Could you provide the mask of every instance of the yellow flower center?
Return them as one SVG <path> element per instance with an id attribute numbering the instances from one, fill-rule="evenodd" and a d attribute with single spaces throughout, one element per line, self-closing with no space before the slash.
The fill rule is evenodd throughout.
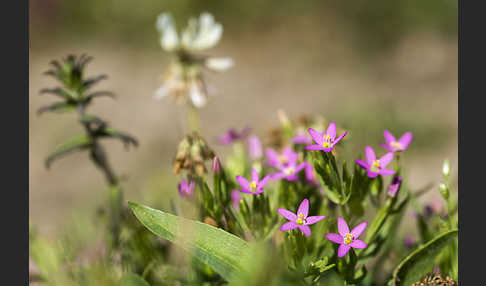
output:
<path id="1" fill-rule="evenodd" d="M 257 183 L 254 181 L 253 180 L 250 184 L 251 191 L 255 192 L 253 191 L 255 191 L 257 187 Z"/>
<path id="2" fill-rule="evenodd" d="M 299 213 L 296 222 L 299 225 L 304 225 L 305 223 L 304 215 L 301 213 Z"/>
<path id="3" fill-rule="evenodd" d="M 330 143 L 331 137 L 329 134 L 325 134 L 323 140 L 324 138 L 324 142 L 322 144 L 323 147 L 326 148 L 330 148 L 331 146 L 331 141 Z"/>
<path id="4" fill-rule="evenodd" d="M 280 155 L 278 158 L 279 161 L 283 164 L 287 163 L 287 157 L 283 155 Z"/>
<path id="5" fill-rule="evenodd" d="M 379 160 L 375 160 L 372 164 L 371 169 L 373 172 L 378 172 L 380 168 L 381 165 L 380 164 Z"/>
<path id="6" fill-rule="evenodd" d="M 345 244 L 349 244 L 353 242 L 352 241 L 354 240 L 354 238 L 353 234 L 349 233 L 346 233 L 344 237 L 344 242 Z"/>
<path id="7" fill-rule="evenodd" d="M 389 144 L 396 150 L 404 149 L 403 148 L 403 147 L 401 143 L 396 141 L 394 141 Z"/>

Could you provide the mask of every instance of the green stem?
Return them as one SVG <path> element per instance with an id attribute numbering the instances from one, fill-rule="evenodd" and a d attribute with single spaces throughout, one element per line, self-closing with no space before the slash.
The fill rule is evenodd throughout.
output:
<path id="1" fill-rule="evenodd" d="M 197 108 L 193 106 L 191 106 L 189 111 L 188 118 L 188 124 L 189 129 L 192 133 L 192 131 L 200 132 L 200 126 L 199 113 Z"/>

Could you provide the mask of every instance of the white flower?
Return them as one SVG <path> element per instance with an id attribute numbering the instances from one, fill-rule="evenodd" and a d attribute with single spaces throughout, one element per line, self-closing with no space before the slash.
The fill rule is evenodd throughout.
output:
<path id="1" fill-rule="evenodd" d="M 221 37 L 223 29 L 222 25 L 214 21 L 214 17 L 210 14 L 205 12 L 200 15 L 199 20 L 192 18 L 190 19 L 186 28 L 182 33 L 182 44 L 186 49 L 194 51 L 199 51 L 207 49 L 212 47 L 217 44 Z"/>
<path id="2" fill-rule="evenodd" d="M 231 58 L 227 57 L 223 58 L 210 58 L 206 59 L 205 63 L 206 67 L 212 70 L 217 71 L 224 71 L 232 67 L 233 65 L 233 61 Z"/>
<path id="3" fill-rule="evenodd" d="M 156 27 L 160 34 L 160 43 L 163 49 L 167 51 L 173 51 L 179 47 L 179 40 L 177 32 L 175 28 L 173 20 L 171 15 L 167 13 L 161 13 L 158 17 L 156 23 Z"/>

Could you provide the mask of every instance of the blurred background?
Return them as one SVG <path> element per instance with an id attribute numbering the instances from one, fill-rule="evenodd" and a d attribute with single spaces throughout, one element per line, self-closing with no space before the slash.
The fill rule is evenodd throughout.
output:
<path id="1" fill-rule="evenodd" d="M 29 98 L 30 114 L 30 184 L 29 197 L 30 219 L 44 235 L 51 235 L 70 220 L 72 214 L 89 214 L 106 199 L 104 177 L 92 164 L 86 153 L 78 153 L 59 160 L 47 171 L 43 161 L 53 148 L 83 131 L 74 113 L 36 115 L 37 109 L 54 101 L 55 97 L 38 95 L 41 88 L 58 86 L 55 80 L 42 74 L 48 67 L 49 60 L 62 58 L 70 53 L 86 53 L 96 58 L 87 66 L 88 75 L 108 74 L 109 78 L 98 85 L 97 90 L 111 90 L 117 94 L 117 99 L 101 98 L 90 107 L 90 112 L 108 120 L 113 127 L 135 135 L 141 144 L 127 153 L 119 141 L 104 141 L 114 170 L 124 177 L 125 198 L 145 202 L 163 198 L 167 192 L 175 194 L 178 178 L 172 174 L 172 163 L 177 145 L 182 137 L 180 108 L 171 100 L 154 101 L 152 97 L 171 57 L 161 49 L 155 27 L 156 16 L 161 12 L 171 12 L 179 28 L 185 27 L 188 18 L 208 10 L 224 27 L 222 40 L 208 54 L 233 57 L 235 66 L 223 74 L 206 73 L 206 80 L 215 95 L 200 113 L 202 133 L 212 148 L 223 158 L 232 148 L 219 145 L 216 138 L 230 127 L 241 128 L 247 125 L 253 128 L 253 132 L 263 138 L 271 127 L 279 124 L 277 110 L 283 108 L 291 118 L 305 113 L 321 115 L 349 131 L 345 148 L 353 155 L 363 154 L 366 144 L 378 148 L 383 139 L 383 130 L 387 129 L 398 136 L 409 130 L 414 134 L 414 140 L 404 156 L 405 171 L 411 187 L 418 189 L 431 182 L 437 188 L 441 175 L 442 162 L 447 157 L 451 162 L 453 176 L 457 175 L 458 120 L 457 115 L 457 1 L 448 0 L 372 1 L 281 1 L 262 1 L 256 0 L 234 1 L 183 0 L 171 1 L 86 0 L 82 1 L 30 0 L 30 94 Z M 439 193 L 435 191 L 424 199 L 440 200 Z"/>

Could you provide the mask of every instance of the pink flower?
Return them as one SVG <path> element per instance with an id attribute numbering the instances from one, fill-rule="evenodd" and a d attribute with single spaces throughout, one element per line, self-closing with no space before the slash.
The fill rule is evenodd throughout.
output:
<path id="1" fill-rule="evenodd" d="M 347 133 L 346 131 L 337 138 L 336 137 L 336 126 L 334 122 L 331 122 L 328 127 L 326 131 L 322 134 L 311 128 L 308 129 L 308 131 L 313 140 L 318 144 L 316 145 L 310 145 L 306 146 L 306 150 L 322 150 L 326 152 L 331 152 L 334 148 L 334 147 Z"/>
<path id="2" fill-rule="evenodd" d="M 284 167 L 288 165 L 293 165 L 297 162 L 298 158 L 298 154 L 290 147 L 284 147 L 281 154 L 278 154 L 274 149 L 268 148 L 265 151 L 267 158 L 267 163 L 268 165 L 279 169 Z"/>
<path id="3" fill-rule="evenodd" d="M 279 214 L 285 218 L 289 220 L 289 222 L 284 223 L 280 228 L 281 231 L 286 231 L 298 228 L 304 235 L 309 236 L 311 235 L 311 231 L 309 225 L 316 223 L 321 220 L 325 218 L 325 216 L 312 216 L 308 217 L 309 203 L 308 199 L 304 199 L 301 203 L 296 214 L 288 210 L 281 208 L 278 209 Z"/>
<path id="4" fill-rule="evenodd" d="M 338 257 L 340 258 L 345 256 L 352 246 L 352 248 L 362 249 L 367 247 L 365 242 L 357 239 L 362 233 L 367 226 L 367 222 L 363 222 L 358 225 L 350 232 L 348 226 L 346 222 L 342 217 L 338 217 L 337 222 L 338 230 L 339 234 L 333 233 L 328 233 L 325 237 L 329 240 L 336 243 L 340 244 L 338 251 Z"/>
<path id="5" fill-rule="evenodd" d="M 367 175 L 371 178 L 375 178 L 379 175 L 391 175 L 395 174 L 395 171 L 384 168 L 393 160 L 393 151 L 386 154 L 379 159 L 377 159 L 374 151 L 370 146 L 366 146 L 365 151 L 366 161 L 358 160 L 357 158 L 356 163 L 368 171 Z"/>
<path id="6" fill-rule="evenodd" d="M 236 176 L 236 179 L 242 188 L 240 191 L 241 192 L 252 194 L 260 194 L 264 192 L 262 188 L 264 187 L 270 177 L 270 175 L 265 176 L 260 182 L 259 177 L 259 176 L 258 172 L 254 169 L 252 169 L 252 175 L 251 182 L 250 182 L 245 178 L 241 176 Z"/>
<path id="7" fill-rule="evenodd" d="M 391 152 L 401 152 L 405 151 L 405 150 L 411 142 L 413 137 L 411 132 L 407 132 L 398 140 L 396 140 L 394 136 L 387 130 L 385 130 L 384 133 L 384 137 L 386 141 L 386 144 L 380 143 L 381 146 L 387 150 Z"/>

